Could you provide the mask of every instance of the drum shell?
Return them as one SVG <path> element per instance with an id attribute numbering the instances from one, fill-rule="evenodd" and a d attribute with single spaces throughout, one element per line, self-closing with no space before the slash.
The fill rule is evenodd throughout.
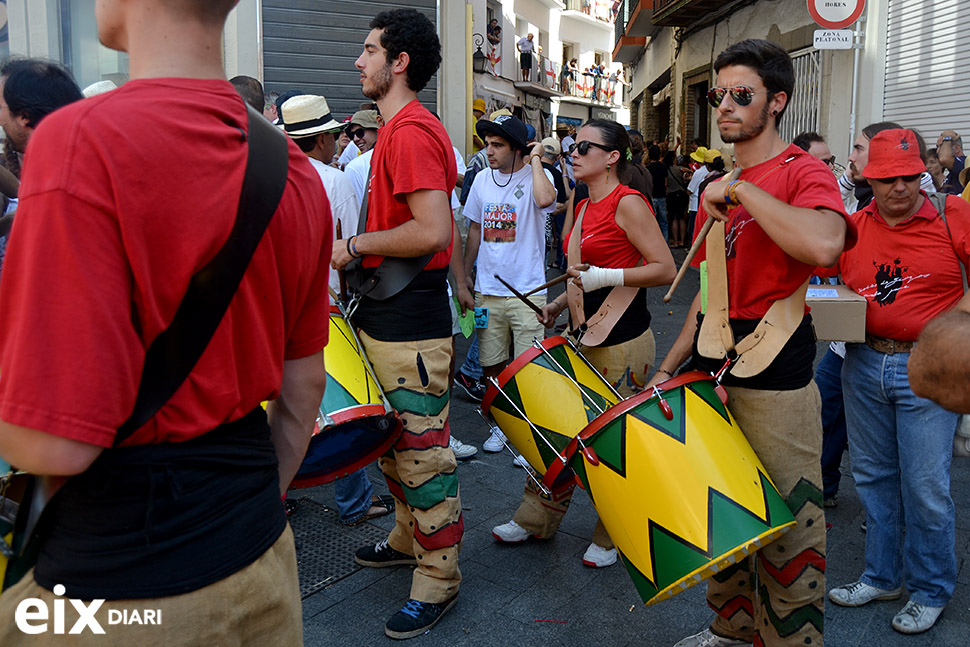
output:
<path id="1" fill-rule="evenodd" d="M 734 563 L 777 538 L 795 523 L 794 518 L 732 416 L 717 394 L 710 376 L 699 372 L 679 376 L 659 385 L 662 395 L 647 391 L 617 404 L 582 431 L 577 438 L 593 450 L 572 453 L 569 464 L 590 495 L 600 517 L 622 557 L 643 601 L 648 605 L 673 596 Z M 660 397 L 669 405 L 670 420 L 664 413 Z"/>
<path id="2" fill-rule="evenodd" d="M 542 475 L 573 438 L 599 415 L 620 400 L 606 380 L 583 360 L 576 350 L 562 337 L 549 337 L 520 355 L 501 372 L 495 383 L 489 386 L 480 407 L 498 426 L 534 469 Z"/>
<path id="3" fill-rule="evenodd" d="M 303 488 L 333 481 L 361 469 L 387 451 L 401 434 L 401 425 L 396 413 L 385 405 L 386 401 L 367 364 L 368 360 L 338 308 L 331 306 L 329 340 L 325 352 L 327 379 L 326 389 L 321 403 L 317 429 L 312 438 L 303 462 L 290 488 Z"/>

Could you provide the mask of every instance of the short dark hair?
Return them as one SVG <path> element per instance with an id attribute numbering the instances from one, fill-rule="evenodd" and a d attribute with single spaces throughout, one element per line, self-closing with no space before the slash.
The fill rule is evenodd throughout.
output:
<path id="1" fill-rule="evenodd" d="M 630 128 L 627 133 L 630 143 L 630 148 L 635 161 L 639 161 L 642 156 L 644 149 L 644 141 L 642 135 L 639 131 Z"/>
<path id="2" fill-rule="evenodd" d="M 25 117 L 30 128 L 36 128 L 47 115 L 66 105 L 83 98 L 82 92 L 67 68 L 55 62 L 47 60 L 17 57 L 7 59 L 0 67 L 0 75 L 4 80 L 3 99 L 12 114 Z"/>
<path id="3" fill-rule="evenodd" d="M 380 38 L 381 45 L 386 51 L 386 58 L 389 63 L 405 52 L 410 56 L 407 68 L 407 84 L 410 89 L 417 92 L 423 89 L 437 70 L 442 60 L 441 47 L 434 24 L 423 14 L 414 9 L 399 9 L 379 13 L 371 22 L 369 26 L 372 30 L 378 29 L 383 31 Z"/>
<path id="4" fill-rule="evenodd" d="M 769 99 L 779 93 L 784 92 L 788 98 L 786 104 L 775 117 L 776 128 L 780 126 L 782 117 L 793 99 L 795 79 L 793 64 L 787 51 L 778 44 L 771 41 L 758 39 L 746 39 L 728 47 L 716 59 L 714 65 L 715 74 L 726 66 L 738 65 L 755 69 L 769 93 Z"/>
<path id="5" fill-rule="evenodd" d="M 792 143 L 807 152 L 810 148 L 812 143 L 818 142 L 821 143 L 825 143 L 824 139 L 816 132 L 809 131 L 798 134 L 793 140 Z"/>
<path id="6" fill-rule="evenodd" d="M 261 113 L 265 107 L 265 101 L 263 88 L 260 82 L 255 78 L 243 75 L 238 75 L 229 80 L 236 90 L 245 101 L 256 110 Z"/>
<path id="7" fill-rule="evenodd" d="M 661 158 L 661 151 L 658 145 L 650 145 L 647 150 L 648 159 L 652 161 L 659 161 Z"/>
<path id="8" fill-rule="evenodd" d="M 303 153 L 310 153 L 316 147 L 319 135 L 323 133 L 316 133 L 316 134 L 304 137 L 294 138 L 293 140 Z"/>
<path id="9" fill-rule="evenodd" d="M 878 133 L 886 130 L 895 129 L 901 129 L 904 127 L 894 122 L 886 121 L 884 122 L 877 122 L 869 125 L 862 129 L 862 133 L 869 141 Z"/>

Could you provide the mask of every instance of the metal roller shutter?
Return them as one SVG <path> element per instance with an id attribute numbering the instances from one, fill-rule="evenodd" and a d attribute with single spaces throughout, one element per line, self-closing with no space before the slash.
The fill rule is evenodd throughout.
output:
<path id="1" fill-rule="evenodd" d="M 961 134 L 965 141 L 970 137 L 970 105 L 967 84 L 970 79 L 970 40 L 967 36 L 969 14 L 966 0 L 889 0 L 884 103 L 884 119 L 918 130 L 927 140 L 928 146 L 933 147 L 937 137 L 943 130 L 952 129 Z"/>
<path id="2" fill-rule="evenodd" d="M 333 113 L 340 119 L 358 110 L 360 103 L 368 100 L 362 95 L 358 71 L 353 64 L 361 52 L 371 18 L 383 10 L 399 8 L 416 8 L 436 23 L 436 0 L 377 1 L 365 0 L 350 2 L 343 0 L 262 0 L 264 83 L 267 91 L 283 92 L 292 88 L 325 96 Z M 418 97 L 424 104 L 433 110 L 437 102 L 437 79 L 436 75 Z"/>

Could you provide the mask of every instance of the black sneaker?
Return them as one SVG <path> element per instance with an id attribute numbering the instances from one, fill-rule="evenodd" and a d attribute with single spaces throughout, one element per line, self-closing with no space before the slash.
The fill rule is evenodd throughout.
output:
<path id="1" fill-rule="evenodd" d="M 476 402 L 480 403 L 484 397 L 485 388 L 479 381 L 474 379 L 459 371 L 454 378 L 454 384 L 459 387 L 467 394 L 469 398 Z"/>
<path id="2" fill-rule="evenodd" d="M 408 639 L 422 634 L 430 630 L 455 603 L 457 598 L 457 594 L 446 601 L 441 603 L 421 602 L 410 598 L 402 609 L 393 615 L 385 625 L 385 634 L 389 637 L 395 639 Z"/>
<path id="3" fill-rule="evenodd" d="M 369 545 L 359 548 L 355 554 L 355 561 L 362 566 L 373 567 L 377 568 L 404 565 L 416 565 L 416 560 L 413 556 L 402 553 L 390 547 L 386 539 L 374 545 Z"/>

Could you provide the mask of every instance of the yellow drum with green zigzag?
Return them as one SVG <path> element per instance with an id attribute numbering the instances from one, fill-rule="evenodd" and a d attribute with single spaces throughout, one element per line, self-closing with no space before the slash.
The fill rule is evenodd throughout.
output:
<path id="1" fill-rule="evenodd" d="M 327 382 L 321 405 L 317 431 L 311 439 L 307 453 L 290 488 L 308 487 L 332 481 L 362 468 L 387 451 L 400 434 L 401 430 L 397 414 L 385 404 L 385 396 L 371 375 L 368 360 L 339 309 L 332 305 L 330 313 L 329 341 L 325 351 Z"/>
<path id="2" fill-rule="evenodd" d="M 489 415 L 534 469 L 543 474 L 581 430 L 599 415 L 620 400 L 606 380 L 586 362 L 564 337 L 558 336 L 545 339 L 516 358 L 498 375 L 497 384 L 489 386 L 482 401 L 481 410 Z"/>
<path id="3" fill-rule="evenodd" d="M 590 496 L 644 602 L 648 605 L 667 599 L 731 565 L 774 540 L 796 523 L 793 516 L 719 395 L 712 377 L 695 371 L 661 382 L 657 390 L 641 393 L 618 404 L 587 426 L 567 452 L 570 466 Z"/>

